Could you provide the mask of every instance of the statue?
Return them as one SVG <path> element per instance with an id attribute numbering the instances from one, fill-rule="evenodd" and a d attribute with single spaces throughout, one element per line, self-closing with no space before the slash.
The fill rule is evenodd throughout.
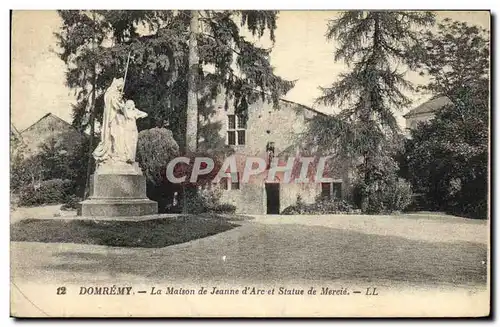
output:
<path id="1" fill-rule="evenodd" d="M 138 136 L 136 123 L 136 119 L 147 117 L 147 113 L 138 110 L 132 100 L 124 101 L 123 94 L 124 78 L 115 78 L 110 86 L 105 92 L 104 99 L 105 104 L 101 129 L 101 141 L 93 152 L 93 155 L 98 165 L 98 169 L 105 166 L 111 169 L 128 169 L 127 165 L 134 165 L 133 169 L 137 171 L 135 160 Z"/>
<path id="2" fill-rule="evenodd" d="M 147 117 L 146 113 L 138 110 L 132 100 L 123 99 L 124 78 L 114 78 L 112 83 L 104 94 L 104 109 L 101 130 L 101 141 L 93 152 L 97 165 L 96 170 L 92 177 L 90 196 L 82 202 L 78 212 L 79 216 L 96 217 L 106 217 L 112 219 L 116 217 L 131 217 L 153 215 L 158 214 L 158 203 L 147 198 L 146 189 L 146 178 L 135 159 L 138 139 L 138 132 L 136 124 L 137 119 Z"/>

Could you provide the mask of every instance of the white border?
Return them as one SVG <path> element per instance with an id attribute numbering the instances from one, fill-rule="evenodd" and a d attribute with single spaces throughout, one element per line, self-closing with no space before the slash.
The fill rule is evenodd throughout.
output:
<path id="1" fill-rule="evenodd" d="M 498 13 L 498 1 L 476 0 L 472 1 L 468 0 L 441 1 L 431 0 L 408 1 L 394 0 L 364 1 L 350 1 L 312 0 L 308 1 L 288 0 L 279 0 L 271 1 L 259 0 L 232 2 L 221 0 L 204 1 L 194 0 L 186 0 L 175 2 L 163 2 L 147 0 L 135 1 L 114 1 L 88 0 L 79 4 L 65 0 L 52 1 L 48 0 L 38 2 L 34 1 L 16 0 L 18 1 L 5 1 L 1 3 L 2 10 L 0 16 L 2 30 L 0 34 L 2 47 L 0 63 L 0 76 L 2 76 L 2 83 L 0 99 L 2 105 L 0 110 L 3 135 L 0 142 L 2 156 L 0 169 L 1 179 L 0 185 L 2 194 L 1 209 L 3 226 L 0 230 L 2 234 L 3 246 L 1 246 L 3 264 L 1 273 L 3 284 L 0 295 L 1 307 L 1 326 L 11 326 L 16 322 L 9 318 L 9 240 L 9 164 L 8 160 L 9 146 L 8 132 L 10 128 L 9 119 L 9 98 L 10 72 L 9 68 L 10 56 L 10 16 L 9 9 L 83 9 L 77 5 L 82 5 L 86 8 L 101 9 L 148 9 L 161 7 L 163 9 L 174 9 L 171 5 L 175 5 L 175 9 L 225 9 L 269 9 L 292 10 L 353 9 L 429 9 L 456 10 L 491 9 L 494 15 Z M 88 321 L 93 326 L 104 326 L 110 323 L 105 321 Z M 68 325 L 74 323 L 74 321 L 57 322 L 45 322 L 45 324 L 59 323 L 57 324 Z M 495 120 L 492 124 L 498 126 L 499 115 L 496 107 L 491 109 L 497 112 Z M 133 321 L 126 324 L 137 326 L 142 325 L 143 321 Z M 493 33 L 494 39 L 493 44 L 498 45 L 498 33 Z M 498 94 L 498 83 L 496 83 L 492 94 Z M 435 322 L 422 321 L 418 323 L 427 325 Z M 498 65 L 496 65 L 494 76 L 498 76 Z M 269 324 L 273 322 L 258 321 L 259 324 Z M 333 324 L 342 324 L 346 322 L 332 321 Z M 348 323 L 353 324 L 363 323 L 362 321 Z M 166 323 L 162 321 L 149 321 L 159 323 Z M 177 323 L 170 320 L 169 324 Z M 497 279 L 495 274 L 492 279 Z M 490 219 L 496 220 L 494 216 Z M 42 322 L 31 322 L 37 324 Z M 494 135 L 490 135 L 493 140 Z"/>

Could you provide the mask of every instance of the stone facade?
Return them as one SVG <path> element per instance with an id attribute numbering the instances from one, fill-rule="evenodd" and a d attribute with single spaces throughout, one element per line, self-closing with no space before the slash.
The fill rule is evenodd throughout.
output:
<path id="1" fill-rule="evenodd" d="M 437 97 L 429 100 L 417 107 L 411 110 L 403 116 L 406 121 L 406 131 L 408 132 L 413 129 L 417 128 L 419 122 L 427 122 L 433 119 L 436 111 L 445 106 L 453 103 L 446 97 Z"/>
<path id="2" fill-rule="evenodd" d="M 224 97 L 220 96 L 215 100 L 213 114 L 202 121 L 200 125 L 219 123 L 218 137 L 225 142 L 225 145 L 232 147 L 237 155 L 243 159 L 247 157 L 259 157 L 269 162 L 269 148 L 273 148 L 274 156 L 283 160 L 283 166 L 289 157 L 299 154 L 299 149 L 295 145 L 301 133 L 305 131 L 309 119 L 315 116 L 324 114 L 313 109 L 290 101 L 281 100 L 278 108 L 274 108 L 272 103 L 260 100 L 249 105 L 247 122 L 238 122 L 238 118 L 231 103 L 226 107 Z M 319 182 L 295 183 L 283 183 L 283 174 L 277 174 L 275 180 L 271 182 L 266 181 L 268 170 L 252 179 L 247 183 L 241 183 L 241 172 L 238 177 L 239 183 L 233 183 L 228 180 L 223 186 L 221 202 L 235 204 L 237 212 L 256 214 L 280 213 L 287 207 L 296 203 L 298 196 L 306 203 L 313 203 L 322 192 L 337 190 L 335 197 L 348 197 L 350 193 L 349 184 L 349 175 L 347 169 L 337 169 L 332 175 L 328 175 L 335 180 L 332 185 L 323 185 Z M 238 161 L 238 171 L 242 171 L 242 162 Z M 203 143 L 203 135 L 199 142 Z"/>
<path id="3" fill-rule="evenodd" d="M 76 130 L 72 125 L 51 113 L 48 113 L 32 125 L 21 132 L 22 139 L 28 150 L 27 155 L 34 155 L 40 152 L 41 145 L 50 143 L 52 141 L 56 142 L 57 146 L 68 151 L 75 149 L 83 143 L 85 139 L 85 135 Z"/>

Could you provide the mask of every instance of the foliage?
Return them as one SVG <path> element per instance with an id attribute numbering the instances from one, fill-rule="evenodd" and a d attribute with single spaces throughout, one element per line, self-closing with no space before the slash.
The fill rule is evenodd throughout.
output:
<path id="1" fill-rule="evenodd" d="M 369 205 L 366 212 L 372 214 L 385 213 L 400 212 L 408 208 L 413 200 L 413 194 L 410 183 L 403 179 L 397 178 L 395 174 L 392 174 L 390 178 L 378 181 L 376 184 L 372 184 L 370 188 L 366 188 L 361 182 L 354 187 L 354 200 L 358 206 L 361 204 L 363 193 L 368 190 L 368 194 L 364 195 L 369 198 Z"/>
<path id="2" fill-rule="evenodd" d="M 36 188 L 29 185 L 21 188 L 19 195 L 19 206 L 32 206 L 48 204 L 58 204 L 66 202 L 69 198 L 73 196 L 75 191 L 75 184 L 72 180 L 54 179 L 42 181 Z"/>
<path id="3" fill-rule="evenodd" d="M 177 156 L 179 152 L 179 147 L 177 143 L 174 139 L 171 131 L 165 128 L 156 128 L 144 130 L 139 133 L 138 140 L 136 159 L 147 179 L 147 196 L 153 200 L 158 202 L 159 213 L 167 212 L 167 207 L 171 206 L 175 192 L 180 192 L 180 187 L 177 185 L 172 185 L 167 179 L 165 174 L 168 162 Z"/>
<path id="4" fill-rule="evenodd" d="M 421 86 L 420 90 L 431 92 L 435 95 L 445 95 L 454 99 L 462 86 L 477 83 L 489 77 L 489 61 L 490 53 L 488 32 L 484 29 L 477 26 L 449 19 L 445 19 L 437 25 L 437 31 L 425 31 L 419 45 L 413 47 L 409 54 L 410 59 L 423 76 L 427 76 L 431 80 L 425 85 Z"/>
<path id="5" fill-rule="evenodd" d="M 478 106 L 473 103 L 465 101 L 462 107 L 450 106 L 443 108 L 430 123 L 421 125 L 411 133 L 411 138 L 406 145 L 406 162 L 409 179 L 417 192 L 425 194 L 431 209 L 442 210 L 447 210 L 473 217 L 486 218 L 487 208 L 488 180 L 488 106 Z"/>
<path id="6" fill-rule="evenodd" d="M 369 125 L 375 125 L 378 129 L 387 128 L 391 133 L 399 130 L 392 110 L 406 107 L 411 101 L 401 92 L 406 89 L 411 89 L 411 84 L 404 79 L 404 73 L 394 67 L 394 62 L 408 64 L 406 57 L 406 49 L 419 42 L 419 33 L 415 28 L 433 23 L 433 14 L 426 12 L 366 11 L 350 11 L 342 13 L 340 17 L 330 22 L 327 33 L 327 38 L 336 40 L 339 44 L 335 54 L 335 60 L 343 60 L 351 71 L 340 75 L 339 80 L 327 88 L 323 88 L 323 95 L 316 101 L 329 105 L 339 105 L 342 109 L 342 117 L 346 119 L 351 118 Z"/>
<path id="7" fill-rule="evenodd" d="M 36 188 L 42 181 L 57 179 L 70 180 L 75 183 L 75 191 L 78 195 L 82 192 L 85 184 L 85 178 L 86 166 L 81 164 L 81 160 L 85 157 L 87 145 L 86 140 L 78 144 L 72 144 L 71 148 L 54 139 L 49 139 L 46 143 L 42 144 L 38 153 L 32 154 L 25 152 L 20 152 L 11 162 L 11 182 L 13 190 L 19 190 L 24 187 Z"/>
<path id="8" fill-rule="evenodd" d="M 370 195 L 383 181 L 394 179 L 398 170 L 392 158 L 397 152 L 402 143 L 402 138 L 393 110 L 401 109 L 409 105 L 410 101 L 403 91 L 413 89 L 413 85 L 404 78 L 405 72 L 398 69 L 397 64 L 413 65 L 411 61 L 407 60 L 407 51 L 417 45 L 419 38 L 418 28 L 434 23 L 434 15 L 428 12 L 366 11 L 348 11 L 340 14 L 337 19 L 330 21 L 327 32 L 327 39 L 335 39 L 338 44 L 334 60 L 341 60 L 348 66 L 348 72 L 340 74 L 339 79 L 330 86 L 322 89 L 323 95 L 316 100 L 320 103 L 340 107 L 342 112 L 333 116 L 317 117 L 312 120 L 305 135 L 306 143 L 320 151 L 350 160 L 360 176 L 363 200 L 360 206 L 364 212 L 370 211 Z"/>
<path id="9" fill-rule="evenodd" d="M 10 145 L 10 190 L 16 192 L 22 185 L 26 185 L 30 179 L 27 175 L 28 171 L 32 172 L 34 170 L 25 170 L 26 166 L 22 164 L 24 163 L 27 150 L 23 142 L 17 137 L 13 137 L 11 132 Z"/>
<path id="10" fill-rule="evenodd" d="M 31 156 L 24 159 L 17 158 L 11 161 L 11 188 L 15 191 L 19 191 L 22 187 L 30 185 L 33 187 L 39 183 L 43 180 L 43 169 L 42 162 L 35 157 Z"/>
<path id="11" fill-rule="evenodd" d="M 165 182 L 165 170 L 168 162 L 179 154 L 179 147 L 177 143 L 174 139 L 171 131 L 164 128 L 154 128 L 141 131 L 138 136 L 137 155 L 137 160 L 148 180 L 153 184 L 160 185 Z"/>
<path id="12" fill-rule="evenodd" d="M 430 76 L 430 81 L 424 88 L 439 96 L 447 96 L 453 103 L 440 109 L 432 121 L 426 124 L 420 124 L 418 128 L 411 133 L 411 139 L 407 141 L 404 159 L 408 177 L 417 193 L 424 194 L 430 209 L 443 210 L 457 214 L 482 219 L 487 218 L 488 204 L 489 113 L 489 41 L 484 30 L 459 22 L 446 20 L 439 26 L 438 32 L 427 32 L 424 47 L 429 50 L 428 54 L 415 59 L 424 74 Z M 441 58 L 442 51 L 447 51 L 447 58 Z"/>
<path id="13" fill-rule="evenodd" d="M 236 211 L 236 207 L 234 205 L 225 203 L 220 204 L 220 199 L 223 191 L 219 188 L 215 187 L 216 188 L 206 189 L 201 188 L 196 192 L 192 192 L 188 193 L 186 202 L 187 206 L 185 212 L 193 214 L 208 213 L 233 213 Z"/>
<path id="14" fill-rule="evenodd" d="M 130 60 L 125 89 L 125 97 L 133 98 L 139 109 L 147 112 L 149 116 L 137 124 L 140 130 L 159 126 L 168 121 L 176 142 L 183 147 L 186 123 L 188 44 L 190 13 L 185 11 L 78 10 L 58 11 L 64 23 L 58 36 L 61 49 L 60 56 L 68 66 L 67 85 L 78 93 L 77 104 L 74 108 L 74 124 L 83 130 L 89 126 L 90 112 L 89 95 L 92 88 L 92 72 L 96 69 L 96 88 L 97 92 L 96 107 L 96 120 L 102 120 L 103 93 L 113 78 L 123 74 L 129 53 Z M 284 80 L 275 74 L 269 62 L 270 50 L 258 47 L 244 37 L 240 29 L 246 29 L 258 37 L 263 37 L 266 31 L 273 42 L 278 12 L 271 11 L 200 11 L 200 21 L 202 32 L 198 34 L 198 44 L 200 65 L 205 68 L 198 73 L 199 107 L 211 107 L 204 105 L 218 93 L 225 92 L 227 100 L 233 99 L 238 110 L 245 111 L 250 103 L 256 101 L 259 96 L 277 104 L 280 97 L 293 87 L 293 82 Z"/>
<path id="15" fill-rule="evenodd" d="M 299 195 L 297 198 L 296 204 L 288 207 L 283 210 L 281 214 L 286 215 L 309 214 L 309 215 L 322 214 L 346 214 L 355 213 L 355 209 L 352 204 L 351 204 L 345 200 L 333 199 L 318 199 L 315 203 L 311 204 L 305 204 L 302 199 Z"/>

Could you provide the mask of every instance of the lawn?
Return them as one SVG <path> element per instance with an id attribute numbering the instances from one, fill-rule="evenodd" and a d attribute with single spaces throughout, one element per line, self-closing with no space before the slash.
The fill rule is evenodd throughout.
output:
<path id="1" fill-rule="evenodd" d="M 328 283 L 374 283 L 378 285 L 391 285 L 395 282 L 411 285 L 476 286 L 485 287 L 487 271 L 487 244 L 467 241 L 441 242 L 414 239 L 391 235 L 368 234 L 357 231 L 320 226 L 311 226 L 296 224 L 264 224 L 254 221 L 237 226 L 233 223 L 225 221 L 205 221 L 192 217 L 185 220 L 127 223 L 125 228 L 118 229 L 114 222 L 92 225 L 88 222 L 64 222 L 69 225 L 61 230 L 61 223 L 46 221 L 29 221 L 13 227 L 13 241 L 61 242 L 71 238 L 76 243 L 94 244 L 111 243 L 127 247 L 100 247 L 93 245 L 70 245 L 13 242 L 12 246 L 13 266 L 13 275 L 17 278 L 41 280 L 47 279 L 75 281 L 84 278 L 113 282 L 120 278 L 131 282 L 135 280 L 164 282 L 169 281 L 196 283 L 201 282 L 230 282 L 237 283 L 252 282 L 292 284 L 313 282 Z M 167 245 L 185 242 L 174 246 Z"/>
<path id="2" fill-rule="evenodd" d="M 62 219 L 25 219 L 11 225 L 11 240 L 22 242 L 67 243 L 102 245 L 121 247 L 134 247 L 159 248 L 209 236 L 237 227 L 238 225 L 230 222 L 221 216 L 196 217 L 192 216 L 179 216 L 162 219 L 156 219 L 141 221 L 121 221 Z"/>

